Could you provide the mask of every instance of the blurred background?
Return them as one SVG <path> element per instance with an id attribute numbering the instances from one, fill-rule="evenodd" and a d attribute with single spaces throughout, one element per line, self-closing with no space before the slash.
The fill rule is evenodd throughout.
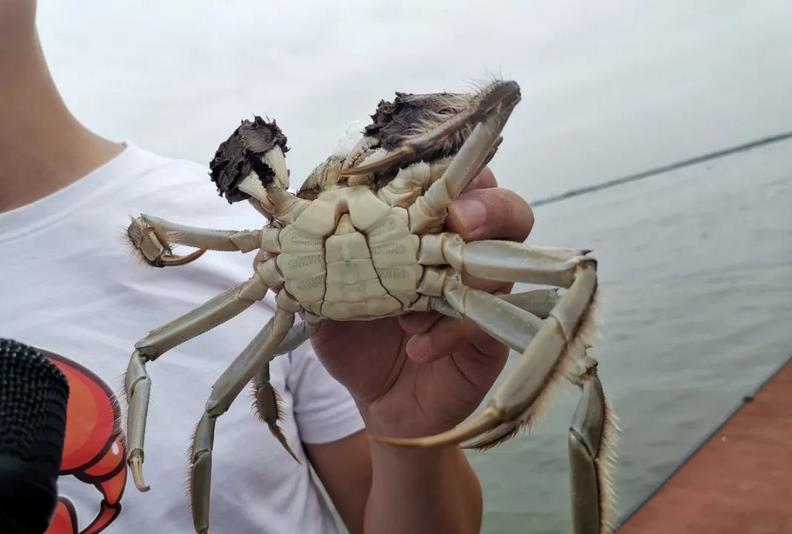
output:
<path id="1" fill-rule="evenodd" d="M 46 56 L 68 105 L 88 127 L 111 139 L 128 141 L 161 154 L 205 163 L 240 120 L 258 114 L 275 118 L 289 137 L 292 187 L 327 155 L 354 120 L 365 120 L 381 98 L 391 99 L 395 90 L 410 92 L 464 91 L 494 75 L 519 81 L 524 98 L 513 114 L 492 167 L 501 183 L 532 201 L 792 130 L 792 3 L 784 1 L 610 2 L 457 1 L 350 2 L 172 1 L 167 3 L 87 0 L 79 2 L 39 2 L 39 25 Z M 592 247 L 599 259 L 605 326 L 593 356 L 600 360 L 601 375 L 621 420 L 620 464 L 615 474 L 621 514 L 640 503 L 669 472 L 792 352 L 792 140 L 761 146 L 631 183 L 539 206 L 531 241 L 547 245 Z M 563 386 L 544 422 L 529 434 L 485 454 L 470 454 L 485 490 L 485 533 L 553 533 L 570 530 L 566 432 L 576 401 L 576 390 Z"/>

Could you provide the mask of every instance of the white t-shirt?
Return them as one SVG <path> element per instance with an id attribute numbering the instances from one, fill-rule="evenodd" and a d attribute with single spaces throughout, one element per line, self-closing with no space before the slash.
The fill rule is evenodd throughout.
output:
<path id="1" fill-rule="evenodd" d="M 220 229 L 250 229 L 263 227 L 264 219 L 245 202 L 231 206 L 217 194 L 204 168 L 189 162 L 166 159 L 129 145 L 120 155 L 82 179 L 41 200 L 0 215 L 0 335 L 55 353 L 54 359 L 74 371 L 63 467 L 68 472 L 59 479 L 60 493 L 73 502 L 81 530 L 97 516 L 103 493 L 114 506 L 126 477 L 122 444 L 110 434 L 114 416 L 108 396 L 122 400 L 122 381 L 134 343 L 152 329 L 181 315 L 228 287 L 252 276 L 253 254 L 210 252 L 188 266 L 160 269 L 148 267 L 135 260 L 123 241 L 130 216 L 141 212 L 192 225 Z M 301 442 L 316 443 L 335 441 L 362 429 L 364 425 L 348 392 L 326 373 L 307 343 L 290 354 L 278 357 L 271 364 L 271 381 L 282 397 L 285 416 L 281 426 L 302 464 L 293 461 L 254 414 L 247 390 L 217 422 L 213 461 L 210 527 L 219 533 L 336 533 L 334 522 L 310 476 Z M 271 296 L 230 321 L 170 351 L 147 366 L 152 382 L 144 470 L 151 491 L 138 493 L 128 476 L 117 518 L 109 521 L 108 533 L 190 533 L 194 530 L 184 488 L 189 464 L 185 454 L 213 382 L 273 314 Z"/>

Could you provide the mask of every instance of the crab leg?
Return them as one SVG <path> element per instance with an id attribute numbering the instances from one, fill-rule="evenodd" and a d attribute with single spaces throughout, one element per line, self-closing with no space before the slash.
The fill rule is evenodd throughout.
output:
<path id="1" fill-rule="evenodd" d="M 560 297 L 557 289 L 538 289 L 522 292 L 498 295 L 499 298 L 535 315 L 541 319 L 546 319 L 550 314 Z"/>
<path id="2" fill-rule="evenodd" d="M 194 525 L 197 533 L 208 533 L 208 523 L 210 496 L 211 459 L 216 419 L 226 411 L 245 385 L 274 357 L 280 344 L 286 337 L 293 323 L 295 313 L 300 307 L 282 291 L 277 298 L 279 307 L 274 316 L 261 331 L 223 373 L 214 384 L 203 415 L 198 423 L 193 439 L 190 474 L 190 491 Z M 290 454 L 294 455 L 279 430 L 274 433 Z M 275 401 L 274 389 L 272 395 L 271 401 Z"/>
<path id="3" fill-rule="evenodd" d="M 496 339 L 517 351 L 522 352 L 542 326 L 542 320 L 531 313 L 499 297 L 486 292 L 465 286 L 456 278 L 451 278 L 446 283 L 443 290 L 444 298 L 450 306 L 464 316 L 470 318 L 483 330 Z"/>
<path id="4" fill-rule="evenodd" d="M 574 415 L 572 424 L 569 431 L 569 455 L 571 467 L 571 494 L 573 514 L 573 529 L 575 534 L 598 534 L 612 530 L 613 489 L 609 474 L 609 470 L 614 461 L 613 450 L 616 432 L 615 417 L 605 397 L 596 370 L 597 362 L 591 358 L 585 357 L 585 371 L 576 380 L 582 391 L 582 395 Z"/>
<path id="5" fill-rule="evenodd" d="M 542 319 L 547 319 L 560 297 L 556 289 L 538 289 L 522 292 L 502 295 L 498 295 L 499 298 L 516 306 Z M 514 436 L 521 425 L 520 420 L 512 422 L 504 423 L 472 440 L 462 443 L 462 448 L 484 450 L 496 446 Z"/>
<path id="6" fill-rule="evenodd" d="M 559 378 L 568 374 L 568 368 L 585 350 L 584 337 L 590 334 L 589 329 L 592 303 L 596 290 L 596 275 L 593 262 L 578 266 L 575 280 L 570 288 L 560 299 L 548 318 L 544 320 L 532 340 L 523 351 L 523 356 L 505 381 L 495 393 L 488 408 L 476 418 L 454 429 L 434 436 L 415 439 L 385 439 L 389 443 L 411 446 L 433 446 L 454 444 L 478 436 L 503 424 L 516 422 L 530 424 L 543 406 L 552 386 Z M 467 299 L 476 292 L 458 284 L 448 284 L 449 289 L 443 294 L 452 306 L 461 308 L 461 312 L 479 323 L 478 311 L 471 313 L 463 307 L 473 302 Z M 488 322 L 483 321 L 479 324 L 488 332 Z M 496 321 L 491 319 L 490 324 Z"/>
<path id="7" fill-rule="evenodd" d="M 258 277 L 255 276 L 249 280 L 230 288 L 179 318 L 153 331 L 136 343 L 125 377 L 125 389 L 128 402 L 127 425 L 128 448 L 127 459 L 137 488 L 142 491 L 148 490 L 142 475 L 142 466 L 144 455 L 143 446 L 150 393 L 151 381 L 145 367 L 148 362 L 152 361 L 171 348 L 207 331 L 239 314 L 266 294 L 267 288 Z"/>
<path id="8" fill-rule="evenodd" d="M 490 280 L 512 282 L 523 282 L 554 285 L 560 287 L 569 287 L 573 280 L 579 263 L 595 261 L 584 256 L 590 251 L 586 250 L 540 247 L 507 241 L 487 240 L 465 243 L 459 235 L 451 233 L 422 235 L 419 262 L 423 265 L 450 265 L 457 271 Z"/>
<path id="9" fill-rule="evenodd" d="M 593 310 L 597 284 L 594 261 L 590 260 L 576 266 L 574 280 L 567 292 L 563 294 L 523 352 L 523 357 L 496 392 L 484 412 L 470 421 L 439 435 L 413 439 L 375 438 L 381 441 L 401 446 L 445 446 L 476 438 L 469 446 L 486 447 L 499 443 L 514 434 L 520 424 L 532 424 L 545 405 L 554 384 L 562 377 L 568 377 L 583 387 L 583 396 L 570 431 L 570 451 L 573 467 L 573 512 L 575 516 L 576 534 L 597 534 L 608 532 L 611 490 L 605 468 L 612 453 L 610 449 L 614 425 L 591 360 L 585 358 L 586 343 L 593 332 Z M 503 318 L 481 319 L 482 305 L 476 302 L 477 292 L 450 278 L 444 289 L 444 296 L 450 305 L 475 321 L 486 331 Z M 583 360 L 586 370 L 580 374 L 574 370 Z"/>
<path id="10" fill-rule="evenodd" d="M 207 250 L 232 251 L 248 252 L 260 248 L 272 252 L 277 252 L 277 241 L 278 229 L 266 228 L 262 230 L 224 231 L 187 226 L 142 213 L 139 217 L 132 219 L 127 231 L 127 235 L 132 246 L 148 264 L 159 267 L 181 265 L 188 263 L 196 259 Z M 175 243 L 200 248 L 186 257 L 172 254 L 172 247 Z"/>
<path id="11" fill-rule="evenodd" d="M 166 351 L 227 321 L 237 315 L 257 301 L 263 299 L 269 287 L 279 287 L 282 282 L 273 259 L 258 265 L 256 274 L 248 280 L 228 289 L 186 314 L 154 330 L 135 344 L 135 350 L 130 359 L 125 377 L 125 390 L 128 402 L 127 421 L 127 433 L 128 443 L 127 462 L 130 467 L 136 487 L 142 492 L 150 489 L 143 480 L 142 467 L 144 459 L 144 441 L 151 382 L 145 367 L 147 363 L 154 360 Z"/>
<path id="12" fill-rule="evenodd" d="M 429 162 L 421 161 L 400 169 L 392 180 L 383 187 L 377 191 L 377 196 L 391 206 L 407 207 L 435 181 L 441 177 L 453 158 L 441 158 Z M 359 183 L 367 184 L 367 176 L 356 179 L 350 176 L 348 184 L 353 185 Z"/>
<path id="13" fill-rule="evenodd" d="M 296 455 L 292 450 L 278 423 L 283 417 L 282 410 L 280 406 L 280 397 L 270 382 L 270 363 L 266 362 L 261 367 L 254 377 L 254 395 L 257 411 L 260 418 L 268 427 L 270 431 L 273 435 L 285 449 L 293 459 L 299 463 L 299 460 Z"/>
<path id="14" fill-rule="evenodd" d="M 318 329 L 322 321 L 316 316 L 309 317 L 307 313 L 303 312 L 306 316 L 305 320 L 300 322 L 292 327 L 278 348 L 276 355 L 280 355 L 295 350 L 311 337 Z"/>
<path id="15" fill-rule="evenodd" d="M 546 318 L 549 314 L 549 309 L 559 299 L 556 290 L 536 290 L 510 295 L 494 295 L 464 286 L 458 280 L 453 278 L 445 284 L 444 290 L 445 298 L 432 299 L 432 308 L 452 316 L 466 316 L 472 319 L 485 331 L 514 350 L 522 352 L 542 325 L 541 318 Z M 497 445 L 513 436 L 521 424 L 518 420 L 503 423 L 485 432 L 472 441 L 462 444 L 464 448 L 486 449 Z"/>
<path id="16" fill-rule="evenodd" d="M 560 297 L 556 289 L 538 289 L 518 293 L 498 295 L 499 298 L 524 310 L 542 319 L 547 319 Z M 473 440 L 463 443 L 461 447 L 466 448 L 482 450 L 496 446 L 514 436 L 519 428 L 521 422 L 516 422 L 505 423 L 479 436 Z"/>

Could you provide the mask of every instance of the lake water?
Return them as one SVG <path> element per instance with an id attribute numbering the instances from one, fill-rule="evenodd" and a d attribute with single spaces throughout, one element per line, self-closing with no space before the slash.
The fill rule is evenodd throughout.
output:
<path id="1" fill-rule="evenodd" d="M 792 142 L 782 142 L 650 178 L 646 180 L 536 208 L 536 226 L 529 241 L 548 245 L 592 247 L 598 259 L 604 319 L 603 336 L 591 354 L 600 361 L 600 375 L 620 419 L 620 461 L 615 475 L 621 515 L 643 500 L 681 460 L 792 353 Z M 566 432 L 577 400 L 576 389 L 565 385 L 542 423 L 531 432 L 488 452 L 470 454 L 485 490 L 484 532 L 552 534 L 570 531 Z M 531 199 L 531 180 L 507 184 Z"/>

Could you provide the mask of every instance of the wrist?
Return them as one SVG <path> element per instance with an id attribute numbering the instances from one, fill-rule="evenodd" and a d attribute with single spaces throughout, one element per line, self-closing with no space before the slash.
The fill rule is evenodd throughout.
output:
<path id="1" fill-rule="evenodd" d="M 470 470 L 469 463 L 462 449 L 457 446 L 431 447 L 404 447 L 380 442 L 370 436 L 369 448 L 372 460 L 373 469 L 378 475 L 398 471 L 399 477 L 411 487 L 417 485 L 426 484 L 427 477 L 443 477 L 451 473 Z"/>
<path id="2" fill-rule="evenodd" d="M 455 421 L 444 421 L 439 418 L 429 419 L 422 411 L 419 405 L 395 407 L 384 405 L 376 401 L 369 404 L 365 404 L 358 401 L 358 409 L 366 425 L 366 429 L 370 436 L 405 438 L 413 438 L 433 435 L 450 429 L 455 426 Z"/>
<path id="3" fill-rule="evenodd" d="M 420 448 L 400 447 L 383 443 L 370 439 L 370 451 L 372 463 L 372 485 L 366 511 L 366 532 L 385 534 L 409 532 L 416 534 L 433 534 L 439 532 L 454 532 L 459 534 L 480 532 L 482 505 L 481 489 L 477 479 L 462 450 L 455 446 Z M 394 516 L 394 503 L 399 503 L 400 511 Z M 388 522 L 383 521 L 382 517 L 388 517 Z"/>

